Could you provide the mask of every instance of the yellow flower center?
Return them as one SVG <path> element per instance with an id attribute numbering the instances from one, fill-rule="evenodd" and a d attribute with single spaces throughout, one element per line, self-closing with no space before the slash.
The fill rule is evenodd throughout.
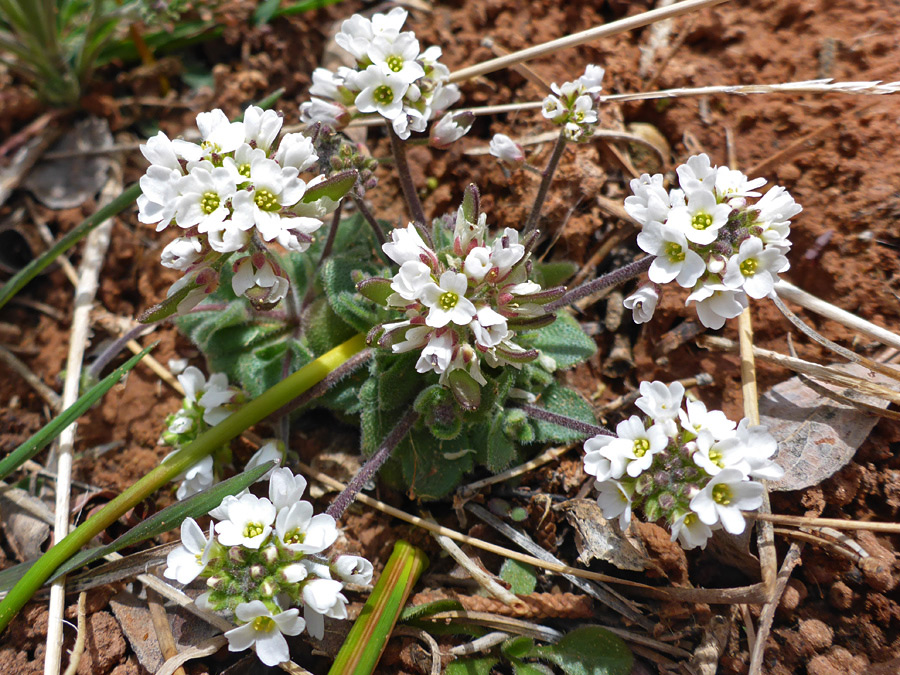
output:
<path id="1" fill-rule="evenodd" d="M 392 89 L 387 85 L 381 85 L 374 89 L 373 96 L 374 100 L 381 104 L 389 104 L 393 102 L 394 94 Z"/>
<path id="2" fill-rule="evenodd" d="M 404 62 L 403 58 L 397 55 L 392 55 L 386 58 L 386 63 L 389 69 L 394 72 L 399 72 L 403 69 Z"/>
<path id="3" fill-rule="evenodd" d="M 214 212 L 220 205 L 221 201 L 219 195 L 214 192 L 210 191 L 203 194 L 200 201 L 201 209 L 204 213 L 208 215 Z"/>
<path id="4" fill-rule="evenodd" d="M 721 468 L 724 468 L 723 456 L 720 451 L 711 449 L 708 456 L 711 462 Z"/>
<path id="5" fill-rule="evenodd" d="M 712 488 L 712 497 L 714 502 L 721 505 L 726 506 L 730 504 L 733 497 L 733 493 L 730 487 L 725 484 L 718 484 Z"/>
<path id="6" fill-rule="evenodd" d="M 275 211 L 279 210 L 280 206 L 276 197 L 270 190 L 263 188 L 255 191 L 254 201 L 258 208 L 264 211 Z"/>
<path id="7" fill-rule="evenodd" d="M 265 616 L 260 616 L 255 618 L 254 617 L 252 624 L 254 631 L 261 632 L 269 632 L 273 630 L 275 626 L 275 621 L 271 617 Z"/>
<path id="8" fill-rule="evenodd" d="M 251 167 L 249 163 L 245 163 L 238 166 L 238 172 L 241 176 L 246 178 L 250 178 Z"/>
<path id="9" fill-rule="evenodd" d="M 741 272 L 743 276 L 753 276 L 757 272 L 758 266 L 758 260 L 750 258 L 741 263 L 739 266 Z"/>
<path id="10" fill-rule="evenodd" d="M 672 262 L 683 262 L 685 259 L 685 254 L 680 244 L 673 242 L 667 242 L 665 246 L 665 256 Z"/>
<path id="11" fill-rule="evenodd" d="M 248 539 L 253 538 L 262 534 L 266 530 L 263 524 L 259 522 L 248 522 L 245 526 L 243 532 L 243 536 Z"/>
<path id="12" fill-rule="evenodd" d="M 459 301 L 459 297 L 457 293 L 451 291 L 447 291 L 440 296 L 438 300 L 438 304 L 441 309 L 445 311 L 449 311 L 455 307 Z"/>
<path id="13" fill-rule="evenodd" d="M 284 540 L 284 544 L 302 544 L 305 539 L 305 533 L 298 528 L 286 533 Z"/>
<path id="14" fill-rule="evenodd" d="M 217 144 L 210 141 L 203 141 L 201 144 L 201 149 L 206 152 L 212 154 L 221 152 L 221 147 Z"/>
<path id="15" fill-rule="evenodd" d="M 692 512 L 686 515 L 684 519 L 684 524 L 687 528 L 694 524 L 697 520 L 696 514 Z"/>
<path id="16" fill-rule="evenodd" d="M 699 212 L 693 215 L 691 222 L 692 227 L 697 230 L 704 230 L 711 226 L 713 222 L 713 219 L 711 215 L 703 212 Z"/>
<path id="17" fill-rule="evenodd" d="M 650 443 L 648 439 L 642 438 L 634 441 L 633 448 L 633 454 L 638 458 L 642 457 L 649 451 L 650 447 Z"/>

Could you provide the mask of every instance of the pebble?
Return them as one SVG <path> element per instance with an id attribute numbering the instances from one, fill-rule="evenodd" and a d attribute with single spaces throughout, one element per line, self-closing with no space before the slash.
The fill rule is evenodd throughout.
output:
<path id="1" fill-rule="evenodd" d="M 874 590 L 881 592 L 892 590 L 897 585 L 897 580 L 892 572 L 892 565 L 888 562 L 874 556 L 864 558 L 860 561 L 859 566 L 867 585 Z"/>
<path id="2" fill-rule="evenodd" d="M 854 599 L 854 592 L 842 581 L 838 581 L 831 586 L 828 596 L 830 604 L 835 608 L 841 610 L 846 610 L 850 608 Z"/>
<path id="3" fill-rule="evenodd" d="M 799 632 L 802 639 L 814 650 L 818 652 L 826 649 L 832 645 L 834 634 L 833 629 L 818 619 L 810 619 L 799 622 Z"/>
<path id="4" fill-rule="evenodd" d="M 779 603 L 779 609 L 785 612 L 792 612 L 801 604 L 808 594 L 806 587 L 799 579 L 793 578 L 788 581 L 784 592 Z"/>

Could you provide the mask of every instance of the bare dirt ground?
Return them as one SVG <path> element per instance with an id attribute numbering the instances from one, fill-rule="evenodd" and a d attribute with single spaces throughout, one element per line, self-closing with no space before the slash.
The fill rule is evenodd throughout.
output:
<path id="1" fill-rule="evenodd" d="M 889 329 L 900 329 L 900 235 L 900 145 L 897 140 L 900 106 L 895 97 L 811 95 L 725 96 L 611 105 L 605 113 L 604 126 L 621 130 L 636 122 L 653 125 L 672 148 L 666 171 L 700 149 L 726 164 L 726 132 L 732 133 L 738 167 L 786 186 L 805 211 L 793 221 L 791 269 L 784 278 L 814 294 Z M 718 84 L 774 83 L 828 77 L 838 80 L 899 80 L 900 7 L 892 0 L 752 0 L 727 4 L 672 21 L 669 39 L 650 52 L 647 28 L 529 63 L 530 72 L 500 71 L 463 84 L 463 106 L 538 100 L 545 94 L 533 80 L 562 82 L 577 77 L 589 62 L 606 67 L 605 91 L 611 93 Z M 874 565 L 807 543 L 779 607 L 766 649 L 765 671 L 774 675 L 900 672 L 900 607 L 897 586 L 897 536 L 855 535 Z M 293 121 L 334 22 L 362 8 L 350 2 L 249 30 L 240 6 L 222 15 L 230 23 L 223 40 L 193 49 L 214 73 L 217 87 L 148 106 L 140 100 L 158 96 L 153 79 L 128 79 L 126 66 L 101 70 L 85 105 L 108 119 L 119 141 L 141 140 L 135 125 L 154 120 L 172 136 L 192 126 L 196 112 L 220 106 L 230 115 L 279 86 L 287 89 L 278 107 Z M 736 419 L 742 416 L 739 357 L 698 347 L 695 337 L 703 330 L 671 290 L 651 323 L 635 327 L 626 315 L 617 325 L 604 299 L 578 317 L 595 328 L 599 352 L 567 378 L 599 409 L 643 380 L 671 380 L 709 373 L 715 382 L 696 391 L 704 402 Z M 653 173 L 652 158 L 598 142 L 566 152 L 540 227 L 557 240 L 547 257 L 576 261 L 589 279 L 638 254 L 633 233 L 608 208 L 627 197 L 628 163 Z M 492 37 L 496 49 L 513 51 L 653 7 L 653 3 L 461 0 L 412 13 L 409 25 L 423 44 L 440 44 L 451 70 L 495 56 L 482 38 Z M 156 445 L 165 415 L 177 409 L 179 398 L 148 370 L 139 367 L 79 423 L 75 479 L 116 493 L 157 464 L 166 451 Z M 519 227 L 530 209 L 538 178 L 524 171 L 507 178 L 489 156 L 468 154 L 500 131 L 518 138 L 548 130 L 536 110 L 479 119 L 470 134 L 445 153 L 417 147 L 410 154 L 429 217 L 455 209 L 468 182 L 479 185 L 489 221 L 494 227 Z M 773 512 L 894 522 L 900 514 L 900 424 L 882 418 L 847 466 L 817 487 L 772 496 Z M 59 392 L 69 336 L 72 287 L 58 266 L 35 281 L 0 316 L 0 340 L 48 385 Z M 175 277 L 157 263 L 165 241 L 128 212 L 116 221 L 97 304 L 111 315 L 131 318 L 161 298 Z M 573 498 L 587 480 L 577 450 L 528 476 L 519 490 L 484 491 L 526 508 L 537 540 L 567 562 L 577 557 L 570 524 L 541 494 Z M 652 523 L 639 531 L 660 569 L 658 584 L 711 587 L 747 585 L 759 579 L 725 564 L 710 551 L 683 553 Z M 426 549 L 434 563 L 416 590 L 439 590 L 452 566 L 429 537 L 384 516 L 357 509 L 346 520 L 347 545 L 382 567 L 396 538 L 405 538 Z M 88 647 L 78 673 L 129 675 L 145 672 L 108 604 L 122 584 L 90 592 Z M 12 371 L 0 363 L 0 453 L 8 452 L 48 420 L 44 401 Z M 33 602 L 0 638 L 0 673 L 41 673 L 46 631 L 46 604 Z M 730 607 L 646 603 L 656 637 L 693 652 L 712 613 L 731 618 Z M 319 419 L 299 419 L 293 427 L 293 445 L 305 461 L 324 450 L 356 452 L 356 431 Z M 756 345 L 786 353 L 790 326 L 770 302 L 753 305 Z M 42 111 L 19 83 L 7 82 L 2 100 L 4 134 L 13 133 Z M 747 673 L 750 655 L 744 619 L 736 617 L 718 672 Z M 368 194 L 378 216 L 395 223 L 405 220 L 400 192 L 385 170 L 378 188 Z M 420 649 L 411 639 L 395 639 L 381 664 L 383 673 L 419 673 Z M 801 313 L 820 333 L 865 355 L 876 356 L 881 349 L 832 321 Z M 197 350 L 168 325 L 143 340 L 158 339 L 157 360 L 185 357 L 202 366 Z M 36 207 L 57 234 L 67 231 L 95 208 L 91 203 L 60 213 Z M 480 525 L 461 526 L 448 503 L 429 505 L 445 524 L 491 540 L 497 534 Z M 224 672 L 241 657 L 224 653 L 188 664 L 189 673 Z M 794 345 L 801 358 L 827 363 L 836 359 L 808 339 L 794 335 Z M 791 376 L 782 369 L 759 363 L 760 392 Z M 298 645 L 296 659 L 315 673 L 324 672 L 329 661 Z M 0 567 L 20 562 L 5 518 Z M 124 157 L 126 185 L 142 175 L 143 159 L 134 151 Z M 95 321 L 89 356 L 114 336 L 106 324 Z M 639 672 L 679 672 L 675 666 L 639 656 Z M 387 156 L 389 147 L 380 131 L 369 132 L 374 156 Z M 546 575 L 539 591 L 573 591 L 564 580 Z M 530 147 L 530 162 L 541 166 L 550 145 Z M 381 493 L 380 498 L 416 512 L 402 495 Z M 174 500 L 165 490 L 145 509 L 158 510 Z M 0 211 L 1 221 L 22 203 L 18 193 Z M 101 494 L 74 515 L 78 521 L 107 496 Z M 600 417 L 603 423 L 615 424 L 628 408 Z M 495 573 L 501 561 L 485 554 L 480 559 Z M 780 559 L 792 540 L 776 534 Z M 591 569 L 629 576 L 599 562 Z M 88 452 L 113 441 L 118 444 L 104 453 Z M 736 340 L 736 328 L 729 324 L 721 333 Z"/>

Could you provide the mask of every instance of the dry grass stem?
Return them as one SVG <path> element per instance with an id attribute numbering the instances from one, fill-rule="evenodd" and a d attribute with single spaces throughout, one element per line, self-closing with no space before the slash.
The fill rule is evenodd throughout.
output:
<path id="1" fill-rule="evenodd" d="M 893 534 L 900 534 L 900 523 L 891 523 L 836 519 L 837 518 L 817 518 L 777 514 L 764 514 L 753 512 L 743 512 L 744 516 L 749 519 L 762 520 L 773 523 L 798 527 L 829 527 L 839 530 L 860 530 Z"/>
<path id="2" fill-rule="evenodd" d="M 493 631 L 470 642 L 452 647 L 448 652 L 452 656 L 457 657 L 464 656 L 487 651 L 507 640 L 513 634 L 503 631 Z"/>
<path id="3" fill-rule="evenodd" d="M 685 0 L 668 7 L 652 10 L 554 40 L 461 69 L 451 74 L 449 82 L 457 82 L 467 80 L 565 49 L 648 25 L 660 21 L 723 3 L 728 0 Z"/>
<path id="4" fill-rule="evenodd" d="M 31 371 L 29 367 L 5 347 L 0 344 L 0 359 L 8 365 L 11 369 L 22 377 L 26 382 L 47 404 L 54 413 L 59 413 L 62 408 L 62 400 L 60 396 L 48 386 L 36 375 Z"/>
<path id="5" fill-rule="evenodd" d="M 73 303 L 73 315 L 62 402 L 63 409 L 71 406 L 79 397 L 83 359 L 90 326 L 90 313 L 99 284 L 99 273 L 105 259 L 111 235 L 113 220 L 109 219 L 102 223 L 87 236 Z M 50 466 L 56 459 L 57 469 L 57 483 L 54 531 L 54 541 L 59 542 L 68 534 L 70 510 L 71 478 L 77 423 L 73 423 L 60 433 L 57 453 L 51 452 L 47 462 Z M 65 576 L 52 584 L 49 606 L 47 644 L 44 666 L 45 675 L 59 674 L 63 637 L 63 621 L 65 594 Z M 114 168 L 111 175 L 102 189 L 99 204 L 103 205 L 115 199 L 122 191 L 121 169 Z"/>
<path id="6" fill-rule="evenodd" d="M 548 449 L 528 462 L 522 464 L 490 477 L 476 481 L 460 487 L 456 493 L 463 499 L 470 497 L 479 490 L 490 485 L 504 482 L 512 478 L 526 473 L 532 470 L 557 459 L 576 446 L 568 445 Z"/>
<path id="7" fill-rule="evenodd" d="M 427 619 L 440 622 L 450 619 L 483 626 L 496 630 L 500 630 L 516 635 L 524 635 L 540 640 L 554 643 L 563 637 L 562 633 L 552 628 L 515 618 L 484 612 L 478 612 L 463 610 L 451 610 L 430 615 Z"/>
<path id="8" fill-rule="evenodd" d="M 163 605 L 161 596 L 152 589 L 147 588 L 147 603 L 160 651 L 165 661 L 176 655 L 178 651 L 169 622 L 167 613 Z M 184 669 L 180 667 L 175 669 L 173 675 L 185 675 Z"/>
<path id="9" fill-rule="evenodd" d="M 397 626 L 393 631 L 391 636 L 405 636 L 415 638 L 425 643 L 428 647 L 429 654 L 431 658 L 430 675 L 440 675 L 442 671 L 441 650 L 437 642 L 427 631 L 406 626 Z"/>
<path id="10" fill-rule="evenodd" d="M 822 547 L 828 548 L 856 563 L 860 562 L 860 555 L 826 538 L 817 536 L 811 533 L 800 530 L 781 528 L 773 528 L 774 533 L 788 538 L 792 538 L 801 541 Z"/>
<path id="11" fill-rule="evenodd" d="M 79 595 L 77 605 L 77 635 L 75 643 L 71 652 L 69 662 L 65 671 L 64 675 L 75 675 L 77 671 L 84 652 L 86 639 L 86 593 L 82 591 Z"/>
<path id="12" fill-rule="evenodd" d="M 766 640 L 772 625 L 777 607 L 781 597 L 791 576 L 793 569 L 800 561 L 801 546 L 796 543 L 792 543 L 783 561 L 781 568 L 778 573 L 774 590 L 762 610 L 759 621 L 756 641 L 752 648 L 749 675 L 762 675 Z"/>
<path id="13" fill-rule="evenodd" d="M 781 279 L 775 286 L 775 291 L 779 296 L 823 317 L 837 322 L 894 349 L 900 349 L 900 335 L 867 321 L 852 313 L 835 306 Z"/>
<path id="14" fill-rule="evenodd" d="M 155 675 L 175 675 L 179 670 L 183 670 L 182 666 L 189 661 L 195 659 L 203 658 L 214 654 L 227 644 L 227 639 L 222 636 L 216 636 L 203 641 L 196 645 L 166 660 Z"/>

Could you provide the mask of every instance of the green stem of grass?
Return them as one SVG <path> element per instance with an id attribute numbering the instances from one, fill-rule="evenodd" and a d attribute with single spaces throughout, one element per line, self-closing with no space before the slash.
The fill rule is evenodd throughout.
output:
<path id="1" fill-rule="evenodd" d="M 106 529 L 127 511 L 215 450 L 316 384 L 366 346 L 364 335 L 357 335 L 311 362 L 274 386 L 198 438 L 131 486 L 48 551 L 37 561 L 0 604 L 0 631 L 4 630 L 9 623 L 59 566 L 76 553 L 95 536 Z"/>

